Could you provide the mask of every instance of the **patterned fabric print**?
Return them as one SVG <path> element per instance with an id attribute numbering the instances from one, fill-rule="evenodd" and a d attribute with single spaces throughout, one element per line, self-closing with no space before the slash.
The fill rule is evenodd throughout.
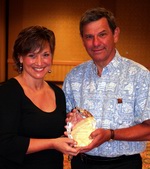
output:
<path id="1" fill-rule="evenodd" d="M 145 68 L 141 65 L 126 58 L 120 56 L 117 50 L 114 58 L 103 70 L 101 77 L 97 76 L 97 70 L 95 64 L 91 61 L 86 62 L 78 66 L 71 71 L 66 78 L 63 85 L 63 89 L 66 95 L 67 109 L 68 112 L 76 106 L 87 110 L 92 113 L 97 121 L 97 128 L 113 129 L 124 128 L 138 124 L 145 120 L 150 119 L 150 72 Z M 145 142 L 140 142 L 115 141 L 111 142 L 107 142 L 87 153 L 93 155 L 98 155 L 102 156 L 109 157 L 117 156 L 125 154 L 135 154 L 141 152 L 145 149 Z"/>
<path id="2" fill-rule="evenodd" d="M 150 169 L 150 142 L 148 142 L 146 148 L 146 150 L 145 151 L 141 153 L 142 161 L 143 162 L 142 169 Z"/>
<path id="3" fill-rule="evenodd" d="M 68 159 L 68 155 L 64 155 L 64 164 L 63 162 L 64 166 L 63 169 L 71 169 L 71 165 L 69 160 Z"/>

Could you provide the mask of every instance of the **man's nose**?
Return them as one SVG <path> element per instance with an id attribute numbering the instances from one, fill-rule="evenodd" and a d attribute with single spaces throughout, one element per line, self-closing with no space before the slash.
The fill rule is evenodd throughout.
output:
<path id="1" fill-rule="evenodd" d="M 100 43 L 100 39 L 98 37 L 94 37 L 93 40 L 93 44 L 94 46 L 98 46 Z"/>

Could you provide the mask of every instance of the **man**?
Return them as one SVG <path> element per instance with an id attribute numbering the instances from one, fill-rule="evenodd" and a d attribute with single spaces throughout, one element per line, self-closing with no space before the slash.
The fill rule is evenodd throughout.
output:
<path id="1" fill-rule="evenodd" d="M 87 146 L 81 148 L 81 153 L 75 157 L 73 157 L 71 164 L 73 169 L 142 169 L 142 161 L 140 155 L 141 152 L 145 150 L 145 141 L 150 140 L 150 73 L 146 68 L 139 64 L 120 55 L 115 46 L 118 40 L 120 31 L 119 27 L 116 26 L 115 19 L 112 13 L 103 8 L 95 8 L 86 11 L 81 18 L 80 23 L 80 33 L 85 48 L 92 60 L 86 62 L 74 68 L 67 76 L 64 82 L 63 87 L 66 96 L 67 108 L 69 113 L 75 106 L 88 110 L 95 117 L 97 124 L 97 129 L 89 135 L 93 139 L 92 143 Z"/>

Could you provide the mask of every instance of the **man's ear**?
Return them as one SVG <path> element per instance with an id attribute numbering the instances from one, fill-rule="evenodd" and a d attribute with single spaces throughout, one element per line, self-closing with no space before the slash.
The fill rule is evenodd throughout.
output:
<path id="1" fill-rule="evenodd" d="M 121 28 L 117 27 L 116 28 L 114 31 L 114 42 L 116 43 L 118 41 L 120 33 L 120 29 Z"/>

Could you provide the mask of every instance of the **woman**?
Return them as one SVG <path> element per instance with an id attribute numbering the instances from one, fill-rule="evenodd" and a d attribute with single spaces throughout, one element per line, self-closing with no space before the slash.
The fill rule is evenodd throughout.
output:
<path id="1" fill-rule="evenodd" d="M 64 132 L 66 114 L 65 99 L 63 91 L 58 87 L 50 82 L 48 83 L 43 79 L 48 72 L 51 72 L 51 67 L 55 46 L 55 37 L 53 32 L 45 27 L 37 26 L 32 26 L 22 30 L 19 34 L 14 45 L 13 58 L 20 75 L 10 79 L 0 87 L 0 159 L 0 168 L 5 169 L 52 169 L 63 169 L 63 154 L 77 155 L 78 150 L 71 147 L 75 144 L 74 140 L 62 136 Z"/>

